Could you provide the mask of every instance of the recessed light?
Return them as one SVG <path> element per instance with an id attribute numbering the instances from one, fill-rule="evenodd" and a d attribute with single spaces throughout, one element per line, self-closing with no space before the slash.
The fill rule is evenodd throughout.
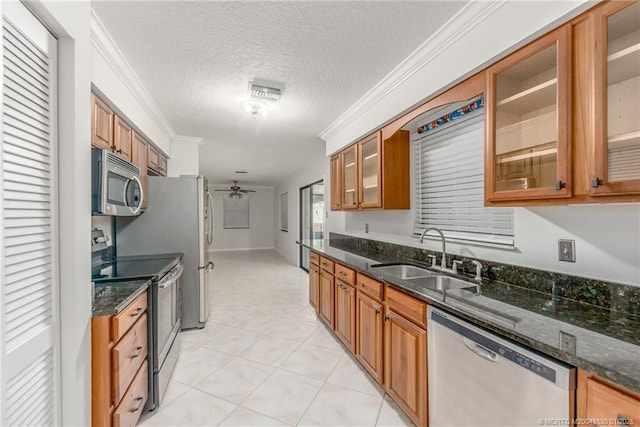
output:
<path id="1" fill-rule="evenodd" d="M 263 116 L 261 117 L 267 116 L 268 112 L 268 108 L 266 104 L 262 101 L 250 100 L 246 100 L 242 102 L 242 106 L 245 111 L 249 113 L 253 116 Z"/>

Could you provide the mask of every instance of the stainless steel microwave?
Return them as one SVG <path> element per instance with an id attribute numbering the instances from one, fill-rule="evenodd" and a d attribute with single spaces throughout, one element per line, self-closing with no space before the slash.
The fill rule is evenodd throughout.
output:
<path id="1" fill-rule="evenodd" d="M 92 147 L 92 215 L 132 216 L 139 214 L 144 198 L 143 190 L 140 178 L 140 168 L 108 151 Z"/>

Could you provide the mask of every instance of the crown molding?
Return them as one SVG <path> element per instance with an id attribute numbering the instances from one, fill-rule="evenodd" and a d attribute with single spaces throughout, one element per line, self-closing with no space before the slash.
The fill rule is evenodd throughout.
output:
<path id="1" fill-rule="evenodd" d="M 473 0 L 468 3 L 379 82 L 325 129 L 318 136 L 325 141 L 333 137 L 346 126 L 367 111 L 395 89 L 456 42 L 506 3 L 505 0 Z"/>
<path id="2" fill-rule="evenodd" d="M 176 133 L 164 115 L 146 89 L 114 41 L 93 9 L 91 9 L 91 44 L 97 53 L 102 56 L 112 69 L 117 76 L 134 96 L 146 111 L 155 123 L 165 135 L 170 142 L 176 139 Z"/>
<path id="3" fill-rule="evenodd" d="M 173 140 L 171 140 L 172 145 L 173 144 L 194 144 L 201 145 L 203 142 L 203 138 L 199 137 L 195 137 L 185 136 L 176 135 Z"/>

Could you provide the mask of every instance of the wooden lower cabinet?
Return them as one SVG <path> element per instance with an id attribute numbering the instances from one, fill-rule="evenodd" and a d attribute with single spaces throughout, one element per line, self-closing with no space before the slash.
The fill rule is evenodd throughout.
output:
<path id="1" fill-rule="evenodd" d="M 319 285 L 320 271 L 318 265 L 310 264 L 309 267 L 309 304 L 318 312 L 319 289 Z"/>
<path id="2" fill-rule="evenodd" d="M 356 357 L 362 365 L 373 377 L 380 384 L 382 384 L 384 375 L 383 366 L 383 307 L 381 303 L 366 295 L 358 289 L 356 296 L 356 342 L 355 351 Z"/>
<path id="3" fill-rule="evenodd" d="M 356 306 L 356 292 L 353 286 L 339 279 L 335 279 L 335 332 L 339 339 L 353 352 L 355 352 L 356 334 L 356 318 L 355 314 Z"/>
<path id="4" fill-rule="evenodd" d="M 385 321 L 384 329 L 385 333 L 385 371 L 384 382 L 386 391 L 417 426 L 425 426 L 427 422 L 427 355 L 426 330 L 418 326 L 389 308 L 384 317 Z"/>
<path id="5" fill-rule="evenodd" d="M 577 400 L 577 418 L 599 422 L 603 422 L 603 420 L 608 420 L 607 425 L 640 425 L 640 394 L 632 392 L 609 382 L 595 375 L 580 369 L 578 375 Z M 584 424 L 590 426 L 595 424 Z"/>
<path id="6" fill-rule="evenodd" d="M 148 349 L 147 334 L 148 330 L 147 305 L 147 292 L 143 292 L 118 315 L 93 317 L 91 321 L 92 361 L 92 427 L 114 426 L 135 426 L 148 398 L 148 372 L 147 357 Z"/>
<path id="7" fill-rule="evenodd" d="M 318 311 L 321 318 L 323 320 L 334 330 L 334 323 L 335 289 L 334 278 L 332 274 L 323 269 L 320 271 L 319 282 L 319 288 Z"/>

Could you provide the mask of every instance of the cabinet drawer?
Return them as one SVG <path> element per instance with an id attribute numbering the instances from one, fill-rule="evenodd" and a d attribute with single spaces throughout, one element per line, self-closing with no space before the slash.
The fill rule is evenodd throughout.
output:
<path id="1" fill-rule="evenodd" d="M 117 427 L 124 426 L 131 427 L 135 426 L 141 414 L 148 397 L 148 371 L 146 360 L 137 372 L 134 379 L 122 400 L 115 410 L 112 417 L 112 426 Z"/>
<path id="2" fill-rule="evenodd" d="M 387 286 L 386 289 L 386 305 L 394 311 L 402 315 L 416 324 L 426 329 L 426 314 L 427 304 L 391 287 Z"/>
<path id="3" fill-rule="evenodd" d="M 328 272 L 333 274 L 334 270 L 334 262 L 327 258 L 321 256 L 320 259 L 320 267 L 324 270 Z"/>
<path id="4" fill-rule="evenodd" d="M 348 284 L 354 285 L 355 275 L 355 271 L 351 269 L 336 263 L 335 266 L 335 277 Z"/>
<path id="5" fill-rule="evenodd" d="M 617 420 L 618 425 L 636 425 L 640 424 L 640 400 L 632 396 L 591 378 L 587 378 L 587 409 L 586 418 L 591 419 L 598 419 Z"/>
<path id="6" fill-rule="evenodd" d="M 119 402 L 130 384 L 132 379 L 147 356 L 147 317 L 144 313 L 131 329 L 113 348 L 111 352 L 112 374 L 112 396 L 115 403 Z"/>
<path id="7" fill-rule="evenodd" d="M 141 316 L 147 310 L 147 292 L 144 292 L 139 296 L 124 310 L 119 314 L 113 317 L 112 322 L 112 336 L 113 342 L 117 342 Z"/>
<path id="8" fill-rule="evenodd" d="M 384 288 L 382 283 L 376 280 L 364 275 L 358 273 L 357 278 L 357 287 L 358 291 L 362 292 L 379 302 L 382 302 L 383 298 L 383 290 Z"/>
<path id="9" fill-rule="evenodd" d="M 319 265 L 320 261 L 320 255 L 314 252 L 309 252 L 309 260 L 310 264 L 312 264 Z"/>

